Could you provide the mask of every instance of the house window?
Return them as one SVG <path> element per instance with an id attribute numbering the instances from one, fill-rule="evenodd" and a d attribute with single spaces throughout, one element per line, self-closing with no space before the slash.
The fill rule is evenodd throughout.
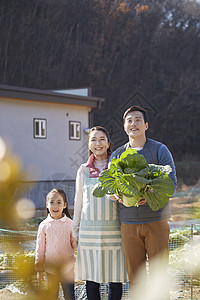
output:
<path id="1" fill-rule="evenodd" d="M 47 136 L 47 132 L 46 123 L 47 123 L 46 119 L 36 119 L 35 117 L 34 122 L 34 138 L 46 138 Z"/>
<path id="2" fill-rule="evenodd" d="M 81 136 L 80 135 L 81 127 L 81 123 L 76 121 L 69 121 L 69 139 L 72 140 L 80 140 Z"/>

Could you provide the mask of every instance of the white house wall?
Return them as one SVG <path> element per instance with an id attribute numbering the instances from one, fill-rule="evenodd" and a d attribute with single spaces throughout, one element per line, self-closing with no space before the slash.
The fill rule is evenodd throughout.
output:
<path id="1" fill-rule="evenodd" d="M 88 119 L 89 107 L 76 106 L 65 104 L 59 104 L 39 102 L 19 100 L 7 99 L 4 100 L 0 99 L 0 135 L 11 144 L 12 151 L 19 155 L 23 163 L 25 169 L 29 167 L 38 171 L 36 172 L 32 172 L 30 180 L 36 181 L 57 180 L 74 180 L 76 175 L 77 170 L 81 163 L 85 162 L 87 158 L 87 135 L 84 131 L 84 129 L 88 128 Z M 33 137 L 33 118 L 46 119 L 47 121 L 47 139 L 37 139 Z M 69 140 L 69 121 L 77 121 L 81 122 L 81 140 Z"/>

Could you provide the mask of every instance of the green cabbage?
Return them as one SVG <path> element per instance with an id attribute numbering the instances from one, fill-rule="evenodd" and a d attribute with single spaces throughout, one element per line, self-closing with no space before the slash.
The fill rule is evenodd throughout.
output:
<path id="1" fill-rule="evenodd" d="M 152 164 L 148 164 L 143 155 L 138 154 L 136 150 L 130 148 L 121 154 L 120 158 L 117 159 L 113 158 L 110 164 L 110 168 L 101 172 L 99 178 L 99 182 L 93 187 L 92 192 L 94 196 L 101 197 L 107 194 L 115 194 L 123 196 L 123 204 L 128 207 L 132 206 L 136 206 L 139 201 L 144 197 L 150 207 L 153 211 L 157 211 L 158 209 L 162 208 L 168 203 L 169 199 L 174 192 L 174 187 L 173 180 L 168 176 L 172 170 L 169 165 L 164 166 Z"/>

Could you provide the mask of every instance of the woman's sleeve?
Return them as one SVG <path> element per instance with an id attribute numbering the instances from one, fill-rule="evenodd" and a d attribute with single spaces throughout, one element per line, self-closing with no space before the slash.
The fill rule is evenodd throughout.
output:
<path id="1" fill-rule="evenodd" d="M 44 271 L 44 261 L 45 257 L 46 243 L 46 238 L 44 230 L 44 226 L 40 225 L 39 226 L 37 236 L 36 245 L 35 262 L 35 269 L 37 272 L 42 271 Z"/>
<path id="2" fill-rule="evenodd" d="M 83 202 L 83 166 L 82 166 L 78 169 L 76 179 L 76 190 L 74 202 L 74 210 L 73 223 L 72 230 L 74 238 L 78 239 L 79 233 L 79 228 L 81 219 L 81 215 Z"/>

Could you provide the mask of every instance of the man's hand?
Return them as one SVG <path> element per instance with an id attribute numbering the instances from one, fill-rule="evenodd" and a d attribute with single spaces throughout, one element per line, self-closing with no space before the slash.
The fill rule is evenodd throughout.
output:
<path id="1" fill-rule="evenodd" d="M 118 201 L 118 202 L 123 204 L 122 196 L 121 195 L 113 194 L 114 195 L 109 195 L 109 198 L 113 201 Z"/>
<path id="2" fill-rule="evenodd" d="M 141 200 L 136 204 L 139 205 L 144 205 L 146 202 L 145 198 L 141 198 Z"/>
<path id="3" fill-rule="evenodd" d="M 121 195 L 113 194 L 114 195 L 109 195 L 109 198 L 113 201 L 118 201 L 118 202 L 123 204 L 122 196 Z M 146 202 L 145 198 L 141 198 L 140 202 L 139 200 L 137 204 L 138 205 L 144 205 Z"/>

